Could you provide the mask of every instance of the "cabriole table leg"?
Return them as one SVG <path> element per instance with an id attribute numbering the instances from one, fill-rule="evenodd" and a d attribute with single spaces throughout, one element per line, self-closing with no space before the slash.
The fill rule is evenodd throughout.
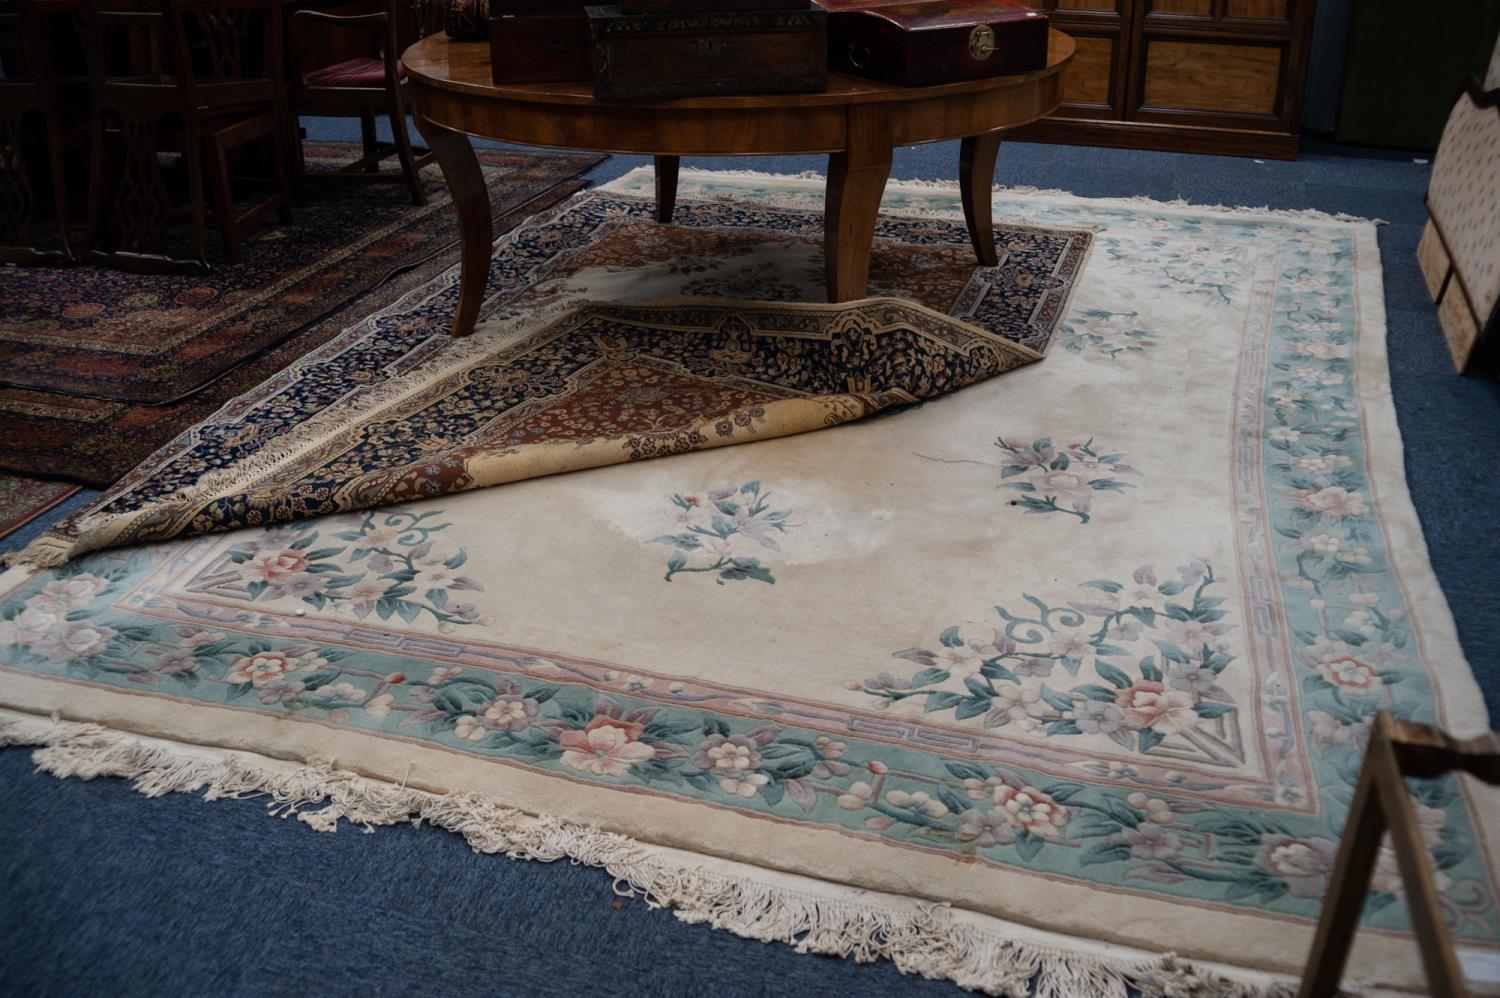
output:
<path id="1" fill-rule="evenodd" d="M 473 332 L 488 282 L 493 234 L 489 193 L 477 158 L 467 136 L 438 125 L 424 117 L 419 111 L 414 116 L 418 129 L 435 155 L 450 191 L 459 225 L 461 245 L 461 264 L 459 298 L 451 329 L 453 336 L 467 336 Z"/>
<path id="2" fill-rule="evenodd" d="M 661 223 L 670 223 L 673 216 L 677 194 L 680 163 L 680 157 L 673 155 L 655 155 L 654 160 L 655 192 L 656 198 L 656 220 Z"/>
<path id="3" fill-rule="evenodd" d="M 825 279 L 828 302 L 841 302 L 866 297 L 869 266 L 881 198 L 890 172 L 893 150 L 891 124 L 888 113 L 880 106 L 854 105 L 848 109 L 847 147 L 845 151 L 830 154 L 825 202 Z"/>
<path id="4" fill-rule="evenodd" d="M 1001 133 L 997 131 L 964 138 L 961 143 L 960 156 L 960 183 L 963 209 L 969 235 L 980 266 L 995 266 L 998 261 L 993 232 L 992 186 L 996 161 L 1001 142 Z"/>

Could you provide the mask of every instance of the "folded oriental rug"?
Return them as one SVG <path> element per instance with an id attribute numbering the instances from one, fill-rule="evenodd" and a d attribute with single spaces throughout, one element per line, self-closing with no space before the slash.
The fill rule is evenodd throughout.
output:
<path id="1" fill-rule="evenodd" d="M 872 290 L 925 305 L 962 322 L 891 302 L 841 311 L 799 304 L 822 301 L 821 212 L 816 204 L 760 207 L 708 199 L 684 200 L 671 228 L 652 220 L 652 201 L 635 193 L 591 193 L 515 230 L 496 248 L 490 318 L 473 336 L 456 341 L 447 334 L 457 290 L 455 271 L 428 283 L 183 434 L 82 515 L 31 547 L 24 558 L 52 564 L 79 550 L 292 520 L 438 495 L 540 475 L 818 429 L 948 392 L 1040 358 L 1060 322 L 1091 245 L 1088 230 L 1001 226 L 996 235 L 1005 256 L 995 268 L 977 268 L 961 220 L 893 215 L 882 224 Z M 588 301 L 703 298 L 707 306 L 589 310 Z M 730 298 L 768 303 L 749 311 L 710 302 Z"/>
<path id="2" fill-rule="evenodd" d="M 1466 734 L 1488 726 L 1406 491 L 1388 376 L 1375 228 L 1340 219 L 1003 192 L 996 207 L 1009 222 L 1096 230 L 1094 254 L 1048 359 L 902 411 L 813 433 L 520 482 L 390 508 L 87 555 L 54 570 L 14 569 L 0 581 L 0 704 L 11 709 L 0 739 L 42 746 L 37 762 L 55 774 L 135 776 L 144 791 L 269 792 L 315 827 L 421 818 L 465 834 L 476 849 L 595 863 L 689 919 L 819 952 L 895 959 L 903 969 L 1002 994 L 1116 993 L 1244 995 L 1278 991 L 1306 958 L 1371 716 L 1379 708 Z M 1493 800 L 1446 780 L 1415 787 L 1446 919 L 1465 953 L 1493 956 L 1497 935 Z M 1349 974 L 1358 983 L 1416 988 L 1422 980 L 1392 855 L 1381 857 Z M 686 176 L 688 198 L 754 214 L 816 206 L 816 180 Z M 888 221 L 960 219 L 956 190 L 895 184 Z M 635 175 L 610 195 L 625 204 L 650 181 Z M 665 272 L 645 259 L 642 285 Z"/>

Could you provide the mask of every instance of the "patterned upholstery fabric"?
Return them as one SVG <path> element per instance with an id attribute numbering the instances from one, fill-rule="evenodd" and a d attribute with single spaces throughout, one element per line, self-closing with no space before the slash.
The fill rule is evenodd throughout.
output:
<path id="1" fill-rule="evenodd" d="M 311 87 L 365 87 L 378 88 L 383 86 L 385 70 L 383 60 L 375 58 L 355 58 L 310 72 L 305 77 L 306 84 Z M 405 78 L 405 66 L 397 59 L 397 78 Z"/>
<path id="2" fill-rule="evenodd" d="M 1453 265 L 1482 320 L 1491 314 L 1500 298 L 1500 109 L 1479 106 L 1466 94 L 1459 98 L 1446 126 L 1438 148 L 1428 194 L 1428 209 L 1443 234 Z"/>

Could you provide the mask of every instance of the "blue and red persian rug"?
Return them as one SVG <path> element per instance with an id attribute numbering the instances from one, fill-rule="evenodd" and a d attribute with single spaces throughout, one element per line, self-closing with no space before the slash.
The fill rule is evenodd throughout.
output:
<path id="1" fill-rule="evenodd" d="M 261 229 L 247 241 L 242 264 L 197 277 L 137 275 L 101 268 L 0 270 L 0 468 L 27 476 L 59 478 L 103 489 L 186 428 L 372 313 L 440 274 L 457 260 L 450 199 L 436 167 L 422 173 L 431 197 L 427 206 L 412 206 L 403 188 L 390 185 L 337 186 L 318 191 L 290 225 Z M 497 235 L 585 185 L 578 177 L 600 161 L 600 157 L 486 150 L 479 157 L 491 193 Z M 358 157 L 357 144 L 316 142 L 307 146 L 311 164 L 331 170 Z"/>
<path id="2" fill-rule="evenodd" d="M 817 209 L 764 207 L 707 200 L 683 203 L 677 226 L 661 226 L 639 196 L 593 192 L 515 230 L 496 250 L 490 318 L 474 337 L 456 341 L 446 334 L 456 291 L 452 276 L 422 287 L 198 425 L 138 469 L 91 510 L 33 547 L 27 557 L 55 560 L 62 552 L 281 522 L 454 492 L 546 474 L 818 429 L 935 397 L 1039 359 L 1060 323 L 1091 245 L 1088 230 L 1002 226 L 997 237 L 1006 256 L 995 268 L 976 268 L 964 226 L 949 219 L 891 217 L 884 222 L 871 279 L 874 293 L 895 297 L 845 310 L 805 304 L 822 300 L 821 217 Z M 764 302 L 750 310 L 729 299 Z"/>
<path id="3" fill-rule="evenodd" d="M 266 793 L 315 828 L 425 820 L 464 835 L 477 850 L 596 864 L 688 919 L 811 951 L 895 960 L 903 969 L 998 994 L 1283 994 L 1310 946 L 1370 720 L 1379 708 L 1466 734 L 1489 726 L 1407 497 L 1385 354 L 1385 326 L 1374 225 L 1341 219 L 1002 192 L 996 210 L 1014 231 L 1092 231 L 1093 250 L 1045 360 L 878 417 L 736 447 L 709 448 L 367 510 L 82 555 L 52 569 L 15 568 L 0 581 L 0 739 L 39 746 L 37 764 L 55 774 L 130 776 L 146 792 Z M 644 303 L 576 319 L 579 298 L 682 299 L 700 278 L 707 298 L 815 279 L 816 235 L 769 230 L 732 255 L 666 258 L 650 248 L 673 233 L 644 225 L 618 256 L 590 264 L 586 239 L 558 238 L 529 261 L 541 322 L 613 321 L 661 307 Z M 1413 787 L 1446 919 L 1467 958 L 1493 958 L 1498 937 L 1493 800 L 1447 780 Z M 1419 988 L 1422 979 L 1393 856 L 1382 854 L 1350 971 L 1351 984 Z M 815 219 L 822 184 L 794 178 L 685 175 L 683 195 L 694 213 L 731 212 L 720 232 L 772 213 Z M 892 184 L 885 230 L 935 234 L 962 223 L 956 189 Z M 634 174 L 599 196 L 624 224 L 649 210 L 650 176 Z M 296 411 L 317 379 L 310 365 L 244 402 Z M 498 268 L 492 345 L 511 344 L 505 267 Z M 197 480 L 148 469 L 142 478 L 163 500 Z M 419 292 L 370 322 L 394 330 L 428 300 Z M 226 453 L 232 411 L 200 432 L 208 453 Z M 435 419 L 412 436 L 445 454 L 456 444 Z M 936 236 L 904 257 L 914 266 L 946 244 Z M 573 249 L 580 259 L 553 280 L 545 265 Z M 930 276 L 904 285 L 926 306 Z M 714 344 L 733 365 L 748 344 Z M 696 319 L 684 348 L 711 342 Z M 629 345 L 612 326 L 597 348 Z M 383 341 L 361 332 L 345 348 Z"/>

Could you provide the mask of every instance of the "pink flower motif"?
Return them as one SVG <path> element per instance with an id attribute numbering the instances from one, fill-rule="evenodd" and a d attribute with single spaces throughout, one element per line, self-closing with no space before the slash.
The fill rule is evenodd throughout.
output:
<path id="1" fill-rule="evenodd" d="M 603 776 L 623 776 L 635 765 L 653 758 L 656 753 L 652 747 L 638 741 L 644 727 L 640 723 L 624 721 L 601 715 L 596 717 L 581 730 L 564 731 L 558 738 L 564 749 L 560 760 L 569 767 Z"/>
<path id="2" fill-rule="evenodd" d="M 190 650 L 173 650 L 157 654 L 153 671 L 166 675 L 177 675 L 196 672 L 198 668 L 198 661 Z"/>
<path id="3" fill-rule="evenodd" d="M 1142 728 L 1150 728 L 1167 733 L 1177 733 L 1194 728 L 1198 719 L 1193 709 L 1196 701 L 1192 693 L 1176 690 L 1166 690 L 1161 682 L 1139 681 L 1130 687 L 1118 692 L 1116 702 L 1128 721 Z"/>
<path id="4" fill-rule="evenodd" d="M 1041 476 L 1037 484 L 1037 492 L 1043 495 L 1066 499 L 1077 499 L 1088 497 L 1093 492 L 1088 475 L 1070 470 L 1052 470 Z"/>
<path id="5" fill-rule="evenodd" d="M 1003 814 L 1007 823 L 1015 828 L 1043 838 L 1054 840 L 1060 839 L 1059 829 L 1068 823 L 1070 816 L 1068 809 L 1054 801 L 1050 796 L 1028 785 L 1018 789 L 1006 784 L 995 786 L 993 799 L 997 812 Z"/>
<path id="6" fill-rule="evenodd" d="M 1091 636 L 1082 632 L 1072 632 L 1056 634 L 1049 646 L 1049 651 L 1058 656 L 1079 661 L 1085 661 L 1095 652 Z"/>
<path id="7" fill-rule="evenodd" d="M 27 605 L 60 610 L 64 613 L 86 607 L 108 587 L 108 581 L 88 573 L 80 573 L 69 578 L 53 580 L 45 585 L 41 592 L 27 600 Z"/>
<path id="8" fill-rule="evenodd" d="M 280 652 L 268 651 L 255 655 L 244 656 L 232 663 L 229 671 L 224 678 L 226 682 L 237 684 L 249 683 L 257 687 L 265 686 L 274 682 L 295 669 L 298 664 L 296 660 Z"/>
<path id="9" fill-rule="evenodd" d="M 1222 624 L 1205 624 L 1196 620 L 1179 620 L 1169 617 L 1165 622 L 1165 629 L 1176 643 L 1194 649 L 1211 642 L 1214 637 L 1224 633 L 1228 628 Z"/>
<path id="10" fill-rule="evenodd" d="M 769 549 L 779 551 L 779 545 L 775 539 L 776 528 L 772 521 L 761 516 L 753 516 L 742 506 L 736 511 L 733 522 L 736 529 L 742 534 Z"/>
<path id="11" fill-rule="evenodd" d="M 0 645 L 19 644 L 23 645 L 39 641 L 54 630 L 64 625 L 67 611 L 52 604 L 42 604 L 34 602 L 38 597 L 33 597 L 25 608 L 14 619 L 0 621 Z"/>
<path id="12" fill-rule="evenodd" d="M 1368 507 L 1364 499 L 1359 493 L 1350 491 L 1338 486 L 1329 486 L 1318 490 L 1305 490 L 1297 494 L 1296 501 L 1304 507 L 1313 510 L 1331 518 L 1341 518 L 1361 516 L 1368 512 Z"/>
<path id="13" fill-rule="evenodd" d="M 279 582 L 294 574 L 303 572 L 309 564 L 302 552 L 289 548 L 274 552 L 264 552 L 254 557 L 247 565 L 248 571 L 266 581 L 273 583 Z"/>
<path id="14" fill-rule="evenodd" d="M 1373 693 L 1384 685 L 1375 666 L 1349 653 L 1333 653 L 1323 658 L 1316 666 L 1318 672 L 1327 682 L 1344 692 L 1360 695 Z"/>
<path id="15" fill-rule="evenodd" d="M 1289 893 L 1295 897 L 1307 899 L 1321 899 L 1337 854 L 1338 843 L 1328 839 L 1316 837 L 1302 840 L 1289 836 L 1268 834 L 1263 836 L 1259 850 L 1254 861 L 1259 869 L 1286 882 Z"/>
<path id="16" fill-rule="evenodd" d="M 936 655 L 937 667 L 948 670 L 953 676 L 962 677 L 977 676 L 983 664 L 983 658 L 976 650 L 965 645 L 961 646 L 945 648 Z"/>
<path id="17" fill-rule="evenodd" d="M 747 737 L 714 735 L 701 742 L 693 754 L 694 763 L 701 769 L 712 772 L 720 776 L 736 776 L 756 769 L 760 764 L 760 757 L 755 743 Z"/>
<path id="18" fill-rule="evenodd" d="M 987 847 L 1014 843 L 1018 835 L 1015 827 L 1007 819 L 1007 813 L 998 810 L 988 811 L 973 809 L 962 813 L 955 834 L 960 841 L 972 843 L 980 847 Z"/>
<path id="19" fill-rule="evenodd" d="M 1136 828 L 1123 830 L 1120 834 L 1122 842 L 1130 846 L 1131 856 L 1138 859 L 1163 860 L 1175 858 L 1180 853 L 1181 841 L 1177 834 L 1152 822 L 1142 822 Z"/>
<path id="20" fill-rule="evenodd" d="M 31 650 L 55 663 L 64 663 L 101 654 L 117 633 L 111 628 L 80 621 L 69 623 L 65 622 L 53 628 L 32 644 Z"/>

